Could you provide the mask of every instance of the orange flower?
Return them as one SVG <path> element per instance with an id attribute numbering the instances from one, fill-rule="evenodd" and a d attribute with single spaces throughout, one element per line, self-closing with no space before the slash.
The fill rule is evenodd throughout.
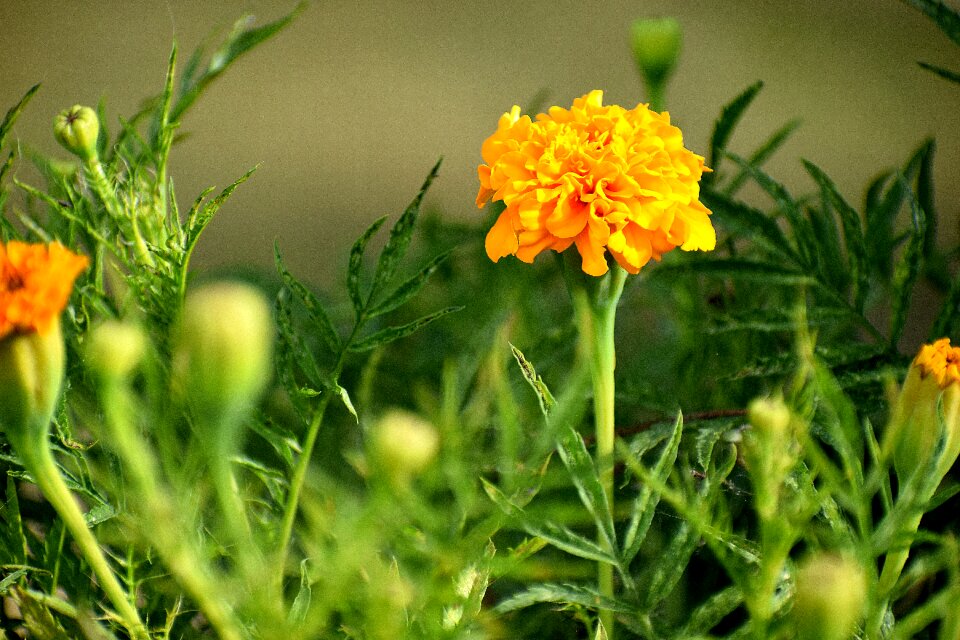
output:
<path id="1" fill-rule="evenodd" d="M 47 332 L 65 307 L 71 293 L 75 279 L 88 263 L 88 258 L 73 253 L 58 243 L 47 245 L 10 241 L 6 245 L 0 244 L 0 340 L 13 333 Z"/>
<path id="2" fill-rule="evenodd" d="M 952 384 L 960 381 L 960 347 L 951 347 L 949 338 L 941 338 L 932 343 L 923 346 L 913 362 L 913 366 L 919 368 L 920 377 L 924 378 L 928 375 L 933 375 L 940 389 L 945 389 Z"/>
<path id="3" fill-rule="evenodd" d="M 609 252 L 624 269 L 635 274 L 652 258 L 658 261 L 664 253 L 678 246 L 684 250 L 713 250 L 716 240 L 707 209 L 699 201 L 699 178 L 706 169 L 703 158 L 684 148 L 680 129 L 670 124 L 669 114 L 653 112 L 643 103 L 631 110 L 602 104 L 602 91 L 596 90 L 574 101 L 571 110 L 553 106 L 534 121 L 516 106 L 500 118 L 497 131 L 482 144 L 482 156 L 485 163 L 477 168 L 481 185 L 476 201 L 480 208 L 489 200 L 502 201 L 506 207 L 486 237 L 486 252 L 493 262 L 509 254 L 529 263 L 545 248 L 560 252 L 574 244 L 582 257 L 582 270 L 591 275 L 603 275 L 608 269 L 605 253 Z"/>

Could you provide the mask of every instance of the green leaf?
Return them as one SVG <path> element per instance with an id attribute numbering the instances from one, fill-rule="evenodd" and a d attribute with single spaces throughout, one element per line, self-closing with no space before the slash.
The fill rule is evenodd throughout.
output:
<path id="1" fill-rule="evenodd" d="M 946 336 L 955 335 L 960 321 L 960 272 L 952 280 L 950 287 L 928 337 L 930 341 Z"/>
<path id="2" fill-rule="evenodd" d="M 508 598 L 497 605 L 494 610 L 500 613 L 505 613 L 541 603 L 552 603 L 576 605 L 592 610 L 607 610 L 619 613 L 636 614 L 636 607 L 629 603 L 602 595 L 595 589 L 577 585 L 544 583 L 532 586 Z"/>
<path id="3" fill-rule="evenodd" d="M 7 529 L 6 536 L 13 548 L 8 548 L 6 552 L 14 554 L 9 559 L 12 563 L 25 564 L 29 553 L 29 549 L 24 532 L 18 497 L 16 484 L 13 477 L 8 474 L 6 484 L 6 501 L 2 508 L 3 521 Z"/>
<path id="4" fill-rule="evenodd" d="M 446 251 L 433 259 L 416 274 L 397 287 L 394 291 L 371 309 L 367 311 L 367 317 L 372 318 L 390 312 L 401 306 L 416 295 L 423 287 L 429 278 L 436 270 L 449 256 L 451 252 Z"/>
<path id="5" fill-rule="evenodd" d="M 517 347 L 510 343 L 511 351 L 520 368 L 524 378 L 534 391 L 537 396 L 541 412 L 545 418 L 546 418 L 556 402 L 552 394 L 536 371 L 532 364 Z"/>
<path id="6" fill-rule="evenodd" d="M 187 66 L 188 73 L 184 77 L 192 81 L 192 85 L 181 84 L 182 92 L 170 114 L 169 121 L 173 123 L 178 122 L 184 113 L 195 101 L 211 82 L 217 78 L 226 68 L 244 54 L 276 34 L 291 23 L 296 16 L 307 7 L 307 2 L 301 2 L 291 13 L 278 20 L 256 28 L 246 28 L 251 21 L 251 16 L 244 16 L 235 23 L 234 28 L 224 43 L 212 55 L 206 69 L 201 75 L 197 76 L 196 71 L 199 67 L 199 55 L 194 54 Z"/>
<path id="7" fill-rule="evenodd" d="M 452 306 L 440 310 L 403 325 L 383 329 L 347 346 L 348 350 L 354 352 L 364 352 L 408 336 L 425 326 L 446 315 L 461 310 L 463 306 Z"/>
<path id="8" fill-rule="evenodd" d="M 6 575 L 0 582 L 0 595 L 6 595 L 9 588 L 15 584 L 27 573 L 28 569 L 24 568 L 20 568 Z"/>
<path id="9" fill-rule="evenodd" d="M 777 223 L 766 214 L 742 202 L 734 200 L 726 195 L 708 188 L 702 192 L 701 199 L 706 206 L 713 211 L 714 217 L 720 224 L 731 226 L 740 236 L 763 245 L 770 251 L 788 258 L 791 262 L 798 263 L 800 259 Z"/>
<path id="10" fill-rule="evenodd" d="M 571 425 L 560 431 L 557 444 L 557 450 L 578 492 L 580 499 L 595 522 L 600 533 L 608 549 L 617 549 L 617 543 L 612 513 L 606 493 L 602 485 L 593 460 L 581 436 Z"/>
<path id="11" fill-rule="evenodd" d="M 715 172 L 703 174 L 702 182 L 706 185 L 712 184 L 716 179 L 718 167 L 726 149 L 733 130 L 748 107 L 763 87 L 763 82 L 759 81 L 746 89 L 729 103 L 722 108 L 720 116 L 715 123 L 710 142 L 710 150 L 708 164 Z"/>
<path id="12" fill-rule="evenodd" d="M 28 90 L 16 105 L 8 110 L 2 122 L 0 122 L 0 149 L 4 146 L 7 135 L 26 106 L 40 88 L 40 84 L 36 84 Z"/>
<path id="13" fill-rule="evenodd" d="M 642 595 L 641 610 L 649 611 L 670 596 L 683 573 L 683 569 L 689 564 L 690 558 L 700 541 L 700 536 L 689 522 L 681 521 L 678 527 L 670 533 L 667 545 L 646 565 L 641 583 L 646 585 Z"/>
<path id="14" fill-rule="evenodd" d="M 905 1 L 928 16 L 944 33 L 949 38 L 956 44 L 960 45 L 960 12 L 952 8 L 941 0 L 905 0 Z"/>
<path id="15" fill-rule="evenodd" d="M 847 202 L 842 196 L 833 181 L 818 167 L 812 163 L 804 160 L 803 165 L 820 187 L 829 197 L 830 201 L 839 215 L 844 234 L 845 244 L 851 277 L 854 284 L 854 307 L 862 311 L 869 285 L 869 271 L 867 265 L 867 253 L 862 224 L 860 216 Z"/>
<path id="16" fill-rule="evenodd" d="M 692 637 L 701 634 L 706 634 L 736 609 L 745 601 L 742 590 L 736 586 L 730 586 L 711 595 L 689 615 L 686 625 L 675 637 L 679 639 Z"/>
<path id="17" fill-rule="evenodd" d="M 205 191 L 195 203 L 188 215 L 186 221 L 186 235 L 182 265 L 187 265 L 198 240 L 203 231 L 225 202 L 239 186 L 248 180 L 260 166 L 259 163 L 220 192 L 221 193 L 204 205 L 198 206 L 201 200 L 210 190 Z"/>
<path id="18" fill-rule="evenodd" d="M 760 167 L 779 149 L 800 125 L 800 120 L 795 119 L 790 121 L 771 135 L 766 141 L 752 153 L 747 162 L 752 166 Z M 742 168 L 727 185 L 724 189 L 724 193 L 730 196 L 737 192 L 750 175 Z"/>
<path id="19" fill-rule="evenodd" d="M 305 621 L 309 610 L 312 597 L 312 584 L 309 578 L 308 565 L 310 559 L 304 558 L 300 564 L 300 587 L 288 613 L 287 621 L 297 627 L 301 626 Z"/>
<path id="20" fill-rule="evenodd" d="M 795 242 L 800 257 L 808 268 L 812 267 L 816 264 L 817 248 L 816 240 L 809 225 L 802 215 L 798 204 L 788 191 L 784 185 L 774 179 L 768 174 L 735 154 L 727 153 L 726 155 L 748 173 L 753 180 L 772 198 L 786 218 L 793 232 Z"/>
<path id="21" fill-rule="evenodd" d="M 960 73 L 955 72 L 942 67 L 921 61 L 917 63 L 920 67 L 933 73 L 949 81 L 956 83 L 960 83 Z"/>
<path id="22" fill-rule="evenodd" d="M 902 184 L 911 215 L 911 231 L 907 245 L 894 271 L 892 293 L 892 307 L 889 344 L 892 350 L 896 349 L 906 323 L 907 312 L 915 284 L 920 272 L 923 259 L 923 249 L 926 243 L 927 227 L 926 216 L 908 185 Z M 898 181 L 904 182 L 902 175 Z"/>
<path id="23" fill-rule="evenodd" d="M 528 534 L 540 537 L 559 549 L 575 556 L 594 561 L 601 562 L 617 566 L 619 562 L 609 551 L 601 547 L 597 543 L 578 534 L 567 528 L 529 514 L 514 504 L 496 487 L 484 479 L 481 479 L 484 489 L 493 502 L 508 516 L 515 520 Z"/>
<path id="24" fill-rule="evenodd" d="M 359 424 L 359 417 L 351 399 L 346 389 L 339 385 L 336 385 L 335 391 L 340 399 L 344 406 Z"/>
<path id="25" fill-rule="evenodd" d="M 387 216 L 383 216 L 373 222 L 360 237 L 356 240 L 351 249 L 349 260 L 347 280 L 347 288 L 356 313 L 359 315 L 367 305 L 369 297 L 362 294 L 361 287 L 361 281 L 363 258 L 368 242 L 376 233 L 385 221 Z"/>
<path id="26" fill-rule="evenodd" d="M 671 273 L 688 273 L 735 280 L 760 281 L 768 285 L 779 285 L 790 286 L 815 284 L 816 280 L 808 274 L 776 264 L 736 258 L 719 259 L 694 257 L 677 263 L 659 265 L 654 273 L 662 276 Z"/>
<path id="27" fill-rule="evenodd" d="M 422 201 L 433 180 L 437 177 L 442 161 L 442 157 L 433 167 L 421 187 L 418 193 L 392 228 L 389 239 L 380 255 L 371 290 L 371 299 L 381 290 L 390 283 L 395 274 L 398 265 L 408 249 L 419 213 Z"/>
<path id="28" fill-rule="evenodd" d="M 288 271 L 283 262 L 279 247 L 279 243 L 275 241 L 275 264 L 278 272 L 284 284 L 306 309 L 311 319 L 319 331 L 321 337 L 333 353 L 339 353 L 342 347 L 341 340 L 322 304 L 319 299 Z"/>
<path id="29" fill-rule="evenodd" d="M 624 540 L 623 562 L 627 565 L 631 563 L 639 551 L 651 526 L 661 494 L 646 482 L 639 491 L 633 505 L 631 517 Z M 659 483 L 665 485 L 675 464 L 683 431 L 683 421 L 681 413 L 675 421 L 669 439 L 659 455 L 650 472 L 653 478 L 657 479 Z M 636 453 L 636 459 L 639 464 L 640 453 Z"/>
<path id="30" fill-rule="evenodd" d="M 311 384 L 326 390 L 335 386 L 329 376 L 321 371 L 311 350 L 300 335 L 293 323 L 290 306 L 286 301 L 285 296 L 278 296 L 276 305 L 277 313 L 277 323 L 281 340 L 289 346 L 289 356 L 292 362 L 306 377 Z M 287 391 L 294 392 L 298 386 L 292 377 Z"/>

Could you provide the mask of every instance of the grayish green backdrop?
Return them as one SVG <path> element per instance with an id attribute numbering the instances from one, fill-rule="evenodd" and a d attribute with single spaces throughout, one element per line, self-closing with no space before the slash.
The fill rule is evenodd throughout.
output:
<path id="1" fill-rule="evenodd" d="M 849 199 L 859 204 L 866 182 L 882 168 L 897 165 L 928 135 L 938 138 L 937 176 L 942 235 L 956 239 L 960 202 L 957 165 L 960 146 L 960 88 L 919 69 L 914 62 L 924 60 L 960 71 L 959 52 L 925 17 L 895 0 L 814 0 L 527 2 L 314 2 L 287 31 L 248 56 L 214 85 L 183 125 L 190 137 L 175 150 L 172 171 L 181 204 L 188 204 L 205 186 L 224 186 L 258 162 L 261 170 L 232 197 L 202 243 L 196 264 L 209 267 L 240 263 L 270 264 L 273 240 L 278 237 L 293 270 L 321 284 L 340 279 L 349 243 L 375 216 L 400 213 L 437 157 L 445 156 L 444 169 L 428 203 L 461 220 L 480 215 L 473 204 L 480 142 L 493 131 L 500 113 L 530 100 L 541 88 L 551 89 L 551 101 L 562 105 L 596 87 L 606 90 L 606 100 L 630 107 L 644 98 L 626 41 L 629 21 L 640 16 L 676 15 L 685 27 L 685 49 L 668 101 L 673 119 L 683 127 L 687 146 L 703 154 L 718 108 L 757 78 L 767 82 L 732 146 L 745 153 L 786 120 L 800 116 L 804 125 L 768 169 L 797 189 L 811 188 L 798 159 L 809 158 L 834 176 Z M 49 126 L 56 111 L 78 102 L 93 105 L 103 96 L 113 117 L 131 115 L 141 98 L 159 92 L 172 39 L 179 41 L 183 60 L 214 28 L 223 33 L 239 15 L 252 12 L 261 23 L 281 17 L 294 3 L 168 0 L 163 2 L 0 0 L 0 109 L 11 107 L 34 82 L 44 85 L 15 130 L 22 143 L 65 156 L 52 139 Z"/>

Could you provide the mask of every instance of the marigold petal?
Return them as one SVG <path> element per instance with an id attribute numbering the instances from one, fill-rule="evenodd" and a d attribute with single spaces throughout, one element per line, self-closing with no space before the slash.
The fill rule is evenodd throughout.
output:
<path id="1" fill-rule="evenodd" d="M 501 258 L 506 256 L 515 254 L 519 246 L 518 237 L 511 220 L 511 213 L 505 210 L 499 217 L 488 233 L 485 240 L 485 247 L 487 255 L 492 261 L 497 262 Z"/>

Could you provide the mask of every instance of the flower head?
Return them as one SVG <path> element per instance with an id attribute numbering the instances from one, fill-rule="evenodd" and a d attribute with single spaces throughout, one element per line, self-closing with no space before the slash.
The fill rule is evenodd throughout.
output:
<path id="1" fill-rule="evenodd" d="M 47 332 L 65 307 L 71 293 L 75 279 L 88 263 L 88 258 L 73 253 L 58 243 L 46 244 L 32 244 L 11 240 L 6 245 L 0 244 L 0 340 L 13 333 Z"/>
<path id="2" fill-rule="evenodd" d="M 560 252 L 574 244 L 582 258 L 582 270 L 591 275 L 602 275 L 608 270 L 607 251 L 627 272 L 636 273 L 651 259 L 659 260 L 664 253 L 678 246 L 684 250 L 712 250 L 717 239 L 706 208 L 699 201 L 699 178 L 706 169 L 703 158 L 684 148 L 680 129 L 670 124 L 669 114 L 652 111 L 642 103 L 630 111 L 618 106 L 602 106 L 602 91 L 596 90 L 574 101 L 570 110 L 555 106 L 531 119 L 516 106 L 500 118 L 497 131 L 482 144 L 482 156 L 485 163 L 478 168 L 480 187 L 476 202 L 481 208 L 488 200 L 501 201 L 507 206 L 486 237 L 486 252 L 494 262 L 509 254 L 529 263 L 545 248 Z"/>
<path id="3" fill-rule="evenodd" d="M 894 447 L 893 458 L 898 475 L 902 481 L 917 472 L 930 470 L 942 479 L 960 453 L 960 347 L 951 346 L 949 338 L 943 338 L 922 347 L 914 359 L 892 413 L 888 437 Z M 942 436 L 943 450 L 936 461 L 934 457 Z"/>

